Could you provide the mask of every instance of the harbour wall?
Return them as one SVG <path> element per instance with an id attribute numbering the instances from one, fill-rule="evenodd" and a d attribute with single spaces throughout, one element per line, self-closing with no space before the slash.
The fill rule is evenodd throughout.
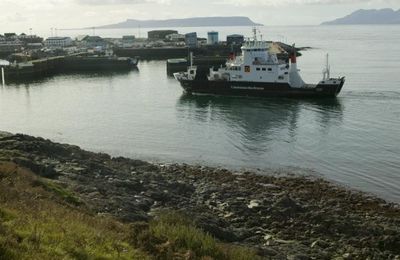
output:
<path id="1" fill-rule="evenodd" d="M 115 48 L 114 52 L 117 56 L 132 57 L 132 58 L 137 57 L 144 60 L 162 59 L 184 58 L 188 57 L 191 51 L 195 56 L 219 56 L 228 57 L 230 53 L 236 53 L 240 52 L 240 46 L 209 45 L 211 46 L 204 46 L 196 48 L 178 47 L 170 47 L 148 48 Z"/>
<path id="2" fill-rule="evenodd" d="M 136 66 L 136 63 L 132 62 L 132 59 L 124 58 L 93 57 L 82 56 L 60 56 L 47 58 L 20 63 L 11 64 L 10 66 L 5 66 L 4 69 L 6 82 L 11 81 L 26 80 L 49 76 L 59 73 L 90 71 L 120 71 L 129 70 Z"/>

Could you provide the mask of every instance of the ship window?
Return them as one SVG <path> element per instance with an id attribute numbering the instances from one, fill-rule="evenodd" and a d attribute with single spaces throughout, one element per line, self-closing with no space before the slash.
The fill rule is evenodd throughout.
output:
<path id="1" fill-rule="evenodd" d="M 285 78 L 282 76 L 280 76 L 277 78 L 283 80 Z"/>
<path id="2" fill-rule="evenodd" d="M 260 71 L 260 68 L 256 68 L 257 71 Z"/>
<path id="3" fill-rule="evenodd" d="M 266 71 L 266 68 L 262 68 L 262 71 Z"/>
<path id="4" fill-rule="evenodd" d="M 248 73 L 251 71 L 250 66 L 245 66 L 244 70 L 247 74 Z"/>
<path id="5" fill-rule="evenodd" d="M 268 71 L 272 71 L 272 68 L 268 68 Z"/>
<path id="6" fill-rule="evenodd" d="M 190 74 L 194 75 L 192 74 L 194 74 L 194 70 L 190 70 Z"/>

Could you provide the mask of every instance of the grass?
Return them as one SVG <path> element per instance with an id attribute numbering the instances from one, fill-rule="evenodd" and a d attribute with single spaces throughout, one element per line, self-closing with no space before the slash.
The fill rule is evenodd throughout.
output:
<path id="1" fill-rule="evenodd" d="M 38 179 L 32 184 L 34 185 L 38 185 L 42 186 L 45 190 L 52 192 L 67 202 L 72 204 L 78 206 L 82 204 L 78 197 L 73 194 L 73 193 L 57 184 L 51 181 L 42 179 Z"/>
<path id="2" fill-rule="evenodd" d="M 93 216 L 77 206 L 78 199 L 68 191 L 53 183 L 40 179 L 33 174 L 10 163 L 0 163 L 0 259 L 146 259 L 147 255 L 136 249 L 128 242 L 127 238 L 129 234 L 125 225 L 109 218 Z"/>
<path id="3" fill-rule="evenodd" d="M 94 215 L 87 210 L 76 195 L 54 182 L 38 177 L 30 171 L 8 162 L 0 162 L 0 259 L 83 259 L 187 259 L 259 259 L 252 250 L 242 247 L 223 244 L 217 241 L 213 237 L 199 229 L 185 216 L 176 212 L 164 211 L 158 212 L 158 217 L 148 223 L 144 222 L 126 224 L 109 217 L 103 217 Z"/>
<path id="4" fill-rule="evenodd" d="M 255 259 L 260 259 L 253 250 L 238 246 L 222 244 L 218 242 L 210 235 L 197 228 L 194 224 L 188 217 L 181 213 L 173 211 L 161 211 L 157 213 L 158 217 L 148 223 L 136 223 L 131 226 L 133 243 L 142 250 L 156 256 L 160 259 L 230 259 L 234 260 Z"/>

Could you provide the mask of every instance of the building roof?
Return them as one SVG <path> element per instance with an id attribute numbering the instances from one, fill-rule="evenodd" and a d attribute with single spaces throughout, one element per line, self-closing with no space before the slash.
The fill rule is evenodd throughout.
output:
<path id="1" fill-rule="evenodd" d="M 149 33 L 159 33 L 162 32 L 160 33 L 169 32 L 178 32 L 175 30 L 153 30 L 148 32 Z"/>
<path id="2" fill-rule="evenodd" d="M 89 36 L 85 38 L 84 41 L 89 42 L 104 42 L 105 40 L 99 36 Z"/>
<path id="3" fill-rule="evenodd" d="M 76 38 L 77 41 L 82 41 L 86 39 L 86 38 L 90 36 L 88 35 L 78 35 Z"/>
<path id="4" fill-rule="evenodd" d="M 191 33 L 186 33 L 185 36 L 195 36 L 196 35 L 197 37 L 197 32 L 189 32 Z"/>
<path id="5" fill-rule="evenodd" d="M 7 37 L 11 37 L 16 36 L 16 33 L 4 33 L 4 36 Z"/>
<path id="6" fill-rule="evenodd" d="M 73 40 L 69 37 L 49 37 L 45 40 L 66 40 L 70 39 Z"/>

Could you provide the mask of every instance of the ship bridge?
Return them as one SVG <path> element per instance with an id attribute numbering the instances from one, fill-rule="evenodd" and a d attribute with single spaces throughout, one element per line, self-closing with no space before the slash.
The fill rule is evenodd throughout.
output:
<path id="1" fill-rule="evenodd" d="M 241 47 L 242 53 L 242 59 L 244 64 L 249 65 L 267 65 L 277 64 L 278 62 L 276 55 L 269 52 L 270 46 L 270 44 L 264 41 L 259 41 L 255 40 L 253 41 L 249 41 L 245 42 L 243 46 Z"/>

